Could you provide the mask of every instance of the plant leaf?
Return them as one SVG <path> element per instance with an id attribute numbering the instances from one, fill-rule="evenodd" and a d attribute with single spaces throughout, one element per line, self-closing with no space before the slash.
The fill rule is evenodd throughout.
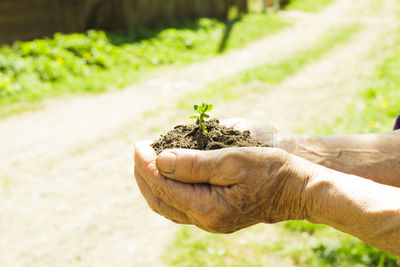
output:
<path id="1" fill-rule="evenodd" d="M 200 117 L 193 115 L 188 118 L 190 119 L 198 119 Z"/>
<path id="2" fill-rule="evenodd" d="M 211 105 L 210 103 L 209 105 L 207 105 L 205 113 L 206 112 L 211 111 L 213 107 L 212 103 Z"/>
<path id="3" fill-rule="evenodd" d="M 199 107 L 198 105 L 194 105 L 194 110 L 196 110 L 197 111 Z"/>

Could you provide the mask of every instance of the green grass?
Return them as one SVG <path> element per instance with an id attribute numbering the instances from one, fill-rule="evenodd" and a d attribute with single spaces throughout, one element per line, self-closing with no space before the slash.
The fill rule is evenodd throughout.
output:
<path id="1" fill-rule="evenodd" d="M 168 27 L 161 27 L 154 29 L 138 29 L 125 33 L 114 33 L 90 30 L 85 34 L 56 34 L 53 38 L 43 39 L 27 42 L 18 42 L 11 46 L 4 46 L 0 48 L 0 117 L 33 107 L 43 99 L 66 94 L 81 93 L 99 93 L 128 85 L 138 80 L 151 71 L 164 66 L 180 66 L 211 57 L 226 50 L 239 48 L 252 41 L 269 34 L 273 34 L 291 24 L 290 20 L 275 16 L 268 16 L 260 14 L 250 14 L 225 24 L 213 19 L 202 19 L 173 24 Z"/>
<path id="2" fill-rule="evenodd" d="M 244 94 L 250 91 L 264 91 L 271 85 L 277 84 L 281 82 L 309 64 L 316 61 L 324 56 L 336 46 L 344 43 L 350 40 L 352 36 L 359 32 L 363 27 L 359 24 L 333 29 L 313 45 L 298 52 L 288 58 L 278 62 L 250 69 L 221 81 L 211 84 L 202 90 L 183 96 L 178 102 L 178 108 L 187 110 L 191 108 L 192 103 L 198 103 L 205 102 L 217 104 L 219 102 L 224 102 L 236 100 Z"/>
<path id="3" fill-rule="evenodd" d="M 356 266 L 366 266 L 370 267 L 377 266 L 397 266 L 397 257 L 385 252 L 379 250 L 368 245 L 349 235 L 338 232 L 324 225 L 312 224 L 305 221 L 288 221 L 281 224 L 288 234 L 297 232 L 300 233 L 306 233 L 317 238 L 319 242 L 307 242 L 305 247 L 300 247 L 292 249 L 288 254 L 296 263 L 300 263 L 306 266 L 324 267 L 333 266 L 349 267 Z"/>
<path id="4" fill-rule="evenodd" d="M 220 235 L 208 233 L 193 227 L 185 226 L 176 234 L 176 238 L 167 250 L 163 258 L 166 263 L 170 266 L 191 267 L 237 266 L 280 266 L 272 264 L 275 260 L 281 260 L 281 253 L 273 253 L 280 248 L 280 244 L 273 242 L 269 242 L 264 230 L 259 226 L 252 227 L 251 230 L 242 231 L 229 235 Z M 272 253 L 264 253 L 269 250 Z"/>
<path id="5" fill-rule="evenodd" d="M 290 0 L 289 4 L 287 5 L 285 9 L 291 10 L 295 10 L 307 12 L 317 12 L 324 8 L 335 1 L 336 0 Z"/>
<path id="6" fill-rule="evenodd" d="M 292 221 L 270 226 L 259 225 L 228 235 L 220 235 L 208 233 L 193 227 L 185 226 L 178 231 L 174 241 L 168 248 L 163 257 L 164 261 L 171 266 L 195 267 L 200 266 L 285 266 L 329 267 L 351 267 L 356 266 L 373 267 L 396 267 L 396 257 L 369 246 L 346 234 L 341 233 L 328 227 L 297 221 Z"/>

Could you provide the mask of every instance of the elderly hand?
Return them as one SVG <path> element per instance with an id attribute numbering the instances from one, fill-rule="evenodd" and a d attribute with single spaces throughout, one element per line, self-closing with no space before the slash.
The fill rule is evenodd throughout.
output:
<path id="1" fill-rule="evenodd" d="M 306 190 L 308 180 L 313 176 L 311 163 L 278 149 L 268 148 L 232 148 L 209 151 L 202 151 L 179 149 L 164 151 L 157 158 L 154 151 L 148 143 L 141 142 L 135 145 L 135 175 L 138 186 L 152 209 L 156 212 L 177 223 L 192 224 L 210 232 L 229 233 L 262 222 L 272 223 L 290 219 L 304 219 L 308 218 L 312 204 Z"/>

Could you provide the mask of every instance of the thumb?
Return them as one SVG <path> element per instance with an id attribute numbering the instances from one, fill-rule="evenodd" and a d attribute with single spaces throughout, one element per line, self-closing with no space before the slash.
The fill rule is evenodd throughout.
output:
<path id="1" fill-rule="evenodd" d="M 159 155 L 156 159 L 156 166 L 161 174 L 166 177 L 174 180 L 186 183 L 209 183 L 215 185 L 226 186 L 232 184 L 232 179 L 228 178 L 234 169 L 235 167 L 237 169 L 237 164 L 232 164 L 232 160 L 224 160 L 227 152 L 226 149 L 206 151 L 183 149 L 173 149 L 171 150 L 167 150 L 159 154 Z M 229 165 L 236 165 L 236 166 L 226 166 Z"/>

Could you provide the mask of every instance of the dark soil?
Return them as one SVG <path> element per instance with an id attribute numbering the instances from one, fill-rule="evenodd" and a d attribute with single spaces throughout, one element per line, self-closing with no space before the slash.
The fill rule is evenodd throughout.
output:
<path id="1" fill-rule="evenodd" d="M 205 122 L 208 131 L 210 136 L 207 136 L 199 127 L 198 120 L 196 124 L 184 125 L 177 125 L 174 129 L 163 135 L 156 141 L 152 145 L 153 149 L 155 150 L 157 155 L 166 149 L 177 148 L 183 148 L 201 150 L 211 150 L 232 147 L 268 147 L 267 145 L 262 143 L 251 137 L 249 131 L 240 132 L 240 131 L 220 125 L 218 119 L 213 119 Z"/>

